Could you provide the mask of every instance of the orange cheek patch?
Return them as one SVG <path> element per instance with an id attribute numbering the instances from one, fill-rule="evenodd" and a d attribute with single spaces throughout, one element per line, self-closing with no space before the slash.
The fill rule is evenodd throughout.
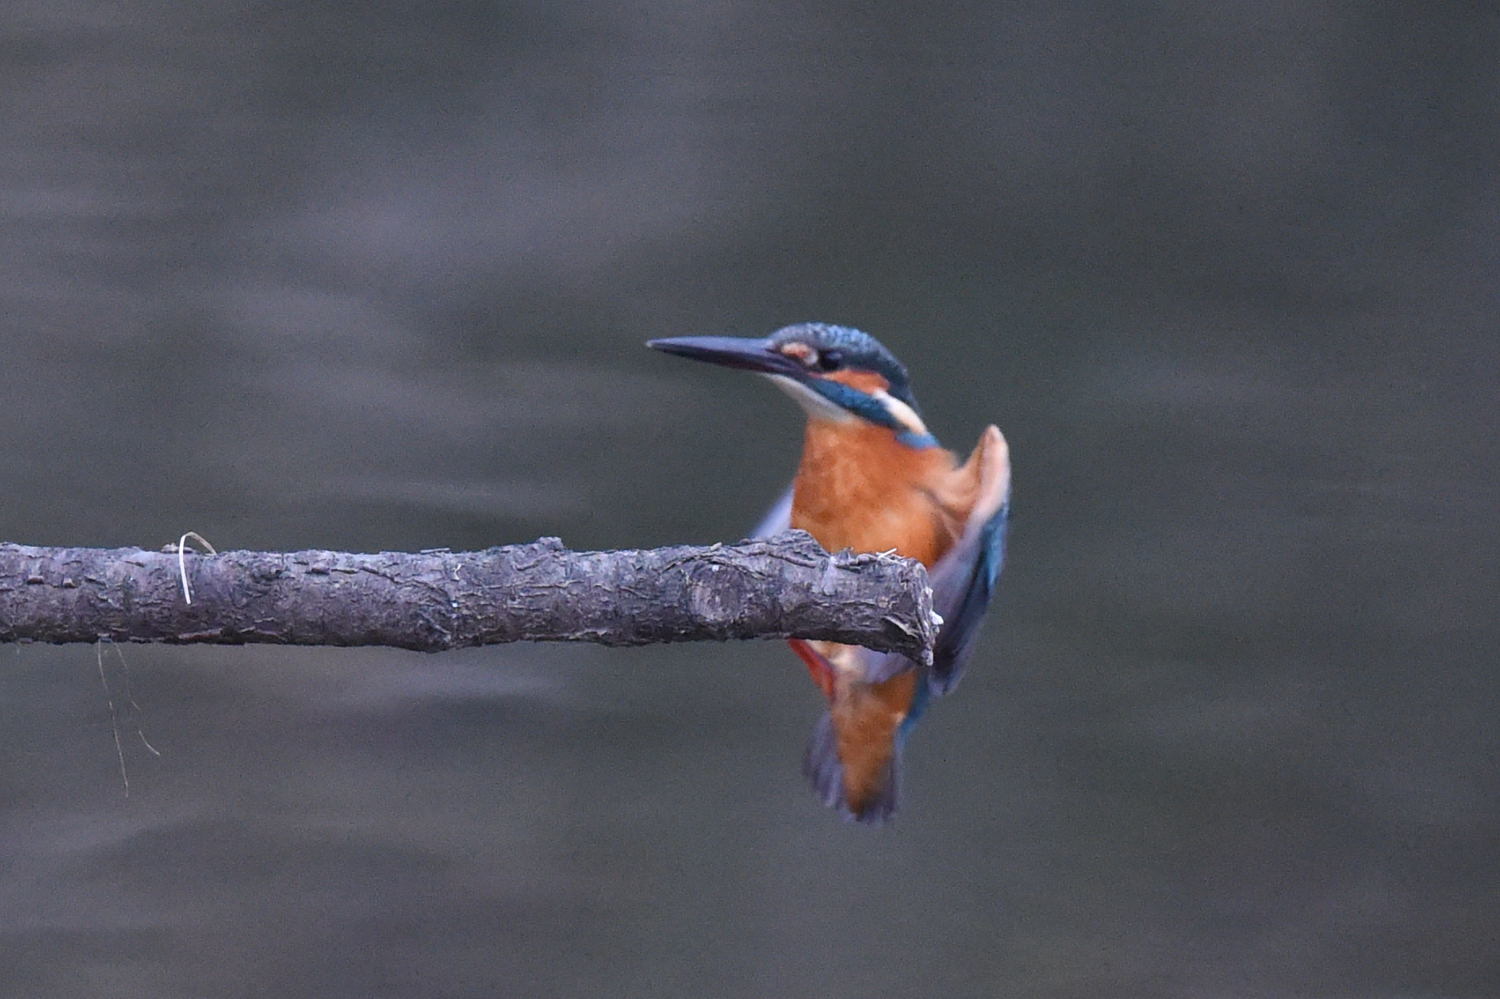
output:
<path id="1" fill-rule="evenodd" d="M 889 382 L 882 376 L 877 373 L 865 371 L 837 371 L 824 376 L 828 380 L 843 384 L 867 394 L 889 390 Z"/>

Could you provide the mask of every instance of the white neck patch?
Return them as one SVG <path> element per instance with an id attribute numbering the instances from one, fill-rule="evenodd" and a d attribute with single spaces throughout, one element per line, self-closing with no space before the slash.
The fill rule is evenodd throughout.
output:
<path id="1" fill-rule="evenodd" d="M 884 408 L 907 432 L 920 436 L 929 435 L 924 423 L 914 410 L 904 402 L 892 396 L 883 390 L 877 390 L 873 395 L 881 404 Z"/>

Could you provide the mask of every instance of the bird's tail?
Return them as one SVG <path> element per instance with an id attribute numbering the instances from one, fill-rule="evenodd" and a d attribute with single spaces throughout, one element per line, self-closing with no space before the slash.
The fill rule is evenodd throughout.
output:
<path id="1" fill-rule="evenodd" d="M 900 774 L 900 747 L 896 747 L 888 760 L 867 784 L 859 788 L 854 796 L 846 786 L 845 769 L 838 755 L 838 742 L 831 713 L 825 712 L 814 727 L 804 756 L 803 771 L 815 793 L 825 805 L 839 810 L 848 819 L 874 825 L 882 824 L 891 818 L 897 810 Z"/>
<path id="2" fill-rule="evenodd" d="M 853 683 L 842 689 L 828 712 L 821 717 L 813 730 L 804 758 L 803 771 L 818 796 L 826 805 L 839 809 L 848 819 L 878 825 L 892 818 L 898 807 L 904 725 L 917 676 L 912 670 L 879 684 Z"/>

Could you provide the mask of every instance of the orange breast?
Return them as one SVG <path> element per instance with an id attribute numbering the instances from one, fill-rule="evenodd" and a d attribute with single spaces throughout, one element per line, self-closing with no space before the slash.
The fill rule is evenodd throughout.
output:
<path id="1" fill-rule="evenodd" d="M 897 442 L 893 431 L 859 421 L 840 422 L 814 419 L 808 422 L 802 459 L 795 482 L 791 526 L 808 531 L 829 552 L 849 548 L 857 552 L 895 551 L 931 567 L 953 543 L 957 530 L 936 499 L 939 484 L 954 470 L 954 456 L 941 448 L 913 449 Z"/>

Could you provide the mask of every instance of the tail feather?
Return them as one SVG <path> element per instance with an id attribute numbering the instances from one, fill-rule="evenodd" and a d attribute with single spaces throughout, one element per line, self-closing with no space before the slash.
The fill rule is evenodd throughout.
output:
<path id="1" fill-rule="evenodd" d="M 891 753 L 872 781 L 854 791 L 853 800 L 845 780 L 845 769 L 840 759 L 838 736 L 831 713 L 825 712 L 814 727 L 804 756 L 803 771 L 817 796 L 827 806 L 840 810 L 847 819 L 877 826 L 891 819 L 897 810 L 900 780 L 901 740 L 895 740 Z"/>

